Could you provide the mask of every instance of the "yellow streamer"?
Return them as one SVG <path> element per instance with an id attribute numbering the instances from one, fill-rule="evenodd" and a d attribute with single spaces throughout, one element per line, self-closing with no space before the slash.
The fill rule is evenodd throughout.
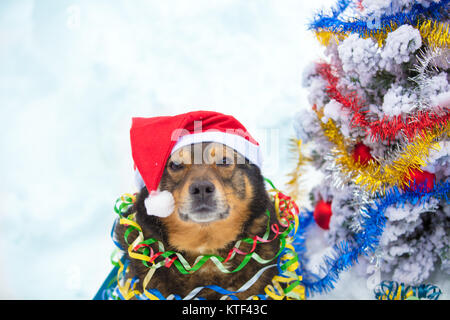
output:
<path id="1" fill-rule="evenodd" d="M 133 203 L 136 201 L 136 196 L 132 194 L 128 193 L 124 193 L 121 197 L 121 200 L 125 202 L 126 201 L 125 196 L 129 197 L 129 199 L 130 197 Z"/>
<path id="2" fill-rule="evenodd" d="M 289 285 L 293 281 L 301 281 L 303 277 L 299 276 L 292 276 L 287 278 L 279 276 L 275 276 L 272 280 L 272 285 L 267 285 L 265 289 L 266 295 L 274 300 L 305 300 L 305 293 L 304 286 L 298 285 L 292 290 L 288 293 L 284 293 L 284 291 L 281 284 Z"/>
<path id="3" fill-rule="evenodd" d="M 151 300 L 161 300 L 158 297 L 152 294 L 146 290 L 144 291 L 144 295 L 150 299 Z"/>
<path id="4" fill-rule="evenodd" d="M 411 143 L 406 145 L 395 160 L 390 163 L 384 164 L 380 164 L 373 160 L 363 166 L 355 162 L 352 156 L 349 154 L 351 143 L 347 142 L 331 118 L 326 124 L 321 121 L 323 114 L 322 110 L 317 110 L 316 113 L 325 136 L 337 147 L 333 150 L 335 157 L 335 161 L 342 169 L 343 176 L 349 176 L 357 184 L 362 186 L 368 191 L 373 193 L 377 191 L 384 194 L 386 187 L 395 186 L 403 187 L 408 185 L 411 180 L 410 173 L 410 169 L 417 169 L 421 170 L 420 167 L 426 165 L 425 159 L 428 158 L 431 150 L 439 150 L 440 147 L 437 141 L 441 136 L 450 134 L 450 122 L 444 127 L 438 127 L 431 130 L 425 131 L 420 135 Z"/>
<path id="5" fill-rule="evenodd" d="M 119 260 L 119 267 L 117 275 L 117 285 L 120 292 L 125 299 L 128 300 L 132 299 L 135 295 L 139 295 L 140 293 L 139 291 L 134 289 L 136 282 L 133 286 L 133 288 L 130 288 L 132 279 L 128 279 L 126 280 L 124 285 L 122 287 L 121 282 L 121 276 L 123 272 L 124 268 L 124 267 L 123 263 Z"/>
<path id="6" fill-rule="evenodd" d="M 150 268 L 145 277 L 143 283 L 143 290 L 146 291 L 147 286 L 154 274 L 157 268 L 153 267 L 151 268 Z"/>
<path id="7" fill-rule="evenodd" d="M 121 278 L 124 268 L 123 264 L 119 259 L 119 267 L 117 275 L 117 285 L 120 292 L 125 300 L 129 300 L 141 294 L 140 290 L 135 289 L 136 284 L 135 282 L 131 289 L 131 283 L 132 279 L 130 277 L 126 280 L 124 285 L 121 285 Z M 151 268 L 144 279 L 143 290 L 144 295 L 146 296 L 151 300 L 160 300 L 158 297 L 152 294 L 145 289 L 152 276 L 155 270 L 154 268 Z M 126 272 L 128 272 L 128 268 L 127 270 Z"/>
<path id="8" fill-rule="evenodd" d="M 299 262 L 297 261 L 290 265 L 287 269 L 286 275 L 289 277 L 281 276 L 275 276 L 272 280 L 272 285 L 267 285 L 264 290 L 267 296 L 275 300 L 284 300 L 282 299 L 291 300 L 305 300 L 305 289 L 303 285 L 296 285 L 290 292 L 286 293 L 284 291 L 281 284 L 286 284 L 286 286 L 294 282 L 302 280 L 302 277 L 297 275 L 295 272 L 299 266 Z M 288 261 L 295 258 L 293 254 L 287 253 L 282 256 L 281 259 L 283 261 Z M 285 247 L 295 253 L 295 250 L 291 243 L 287 243 Z"/>

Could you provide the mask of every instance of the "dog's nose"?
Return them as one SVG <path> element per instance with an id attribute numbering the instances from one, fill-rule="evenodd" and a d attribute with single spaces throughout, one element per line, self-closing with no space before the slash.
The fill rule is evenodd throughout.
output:
<path id="1" fill-rule="evenodd" d="M 189 187 L 189 193 L 197 199 L 200 200 L 206 200 L 211 197 L 214 192 L 215 192 L 215 188 L 214 184 L 209 181 L 205 180 L 201 181 L 193 182 Z"/>

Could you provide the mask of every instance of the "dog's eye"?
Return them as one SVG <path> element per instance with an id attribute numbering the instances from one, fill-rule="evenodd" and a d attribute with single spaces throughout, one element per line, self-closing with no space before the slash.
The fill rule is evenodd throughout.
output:
<path id="1" fill-rule="evenodd" d="M 184 168 L 184 165 L 181 163 L 176 162 L 172 161 L 169 164 L 169 168 L 174 171 L 176 171 L 180 170 Z"/>
<path id="2" fill-rule="evenodd" d="M 228 166 L 232 164 L 232 160 L 226 157 L 224 157 L 220 160 L 218 160 L 216 164 L 219 166 Z"/>

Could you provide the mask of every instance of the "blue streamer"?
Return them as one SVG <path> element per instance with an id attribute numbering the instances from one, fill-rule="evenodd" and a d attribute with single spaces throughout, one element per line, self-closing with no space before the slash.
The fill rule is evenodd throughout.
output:
<path id="1" fill-rule="evenodd" d="M 419 3 L 414 4 L 409 12 L 401 12 L 389 15 L 381 15 L 379 18 L 380 28 L 374 28 L 371 22 L 373 20 L 370 16 L 367 19 L 355 18 L 350 21 L 346 21 L 338 17 L 347 9 L 350 4 L 348 0 L 338 0 L 336 6 L 332 11 L 332 15 L 326 15 L 323 11 L 319 13 L 314 17 L 312 22 L 308 24 L 308 29 L 312 29 L 317 30 L 322 29 L 334 32 L 345 32 L 356 33 L 362 36 L 375 33 L 379 31 L 384 31 L 392 24 L 400 25 L 407 24 L 415 25 L 421 17 L 425 16 L 437 20 L 442 20 L 448 17 L 448 10 L 449 0 L 443 0 L 437 3 L 433 3 L 426 7 Z"/>
<path id="2" fill-rule="evenodd" d="M 441 289 L 436 286 L 429 284 L 423 284 L 416 287 L 413 287 L 414 293 L 419 299 L 423 299 L 438 300 L 442 292 Z"/>
<path id="3" fill-rule="evenodd" d="M 428 284 L 424 284 L 417 286 L 410 286 L 403 283 L 399 283 L 394 281 L 383 281 L 374 289 L 375 298 L 379 300 L 384 299 L 390 300 L 396 298 L 400 287 L 400 299 L 405 299 L 407 293 L 411 290 L 413 291 L 413 295 L 419 299 L 438 300 L 442 292 L 441 289 L 436 286 Z"/>
<path id="4" fill-rule="evenodd" d="M 304 218 L 294 239 L 295 247 L 300 260 L 301 274 L 303 278 L 302 283 L 305 287 L 305 292 L 307 297 L 317 293 L 321 293 L 330 291 L 339 278 L 339 274 L 357 263 L 359 255 L 367 255 L 374 252 L 379 243 L 379 239 L 384 229 L 386 218 L 384 214 L 387 208 L 394 205 L 398 206 L 403 205 L 408 202 L 416 205 L 425 203 L 432 198 L 442 199 L 449 203 L 448 195 L 450 191 L 450 181 L 440 183 L 435 183 L 433 188 L 429 193 L 424 189 L 403 191 L 396 187 L 389 190 L 383 197 L 378 194 L 373 206 L 364 209 L 365 215 L 363 215 L 362 230 L 355 235 L 353 241 L 342 241 L 333 247 L 334 251 L 334 256 L 325 256 L 323 265 L 320 269 L 326 275 L 321 278 L 306 269 L 305 266 L 307 260 L 305 256 L 306 252 L 304 241 L 304 236 L 307 226 L 311 223 L 313 212 L 303 212 Z"/>

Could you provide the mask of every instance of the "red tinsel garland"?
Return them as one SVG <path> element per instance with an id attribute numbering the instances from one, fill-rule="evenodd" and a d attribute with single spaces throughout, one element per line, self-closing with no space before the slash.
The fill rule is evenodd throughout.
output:
<path id="1" fill-rule="evenodd" d="M 386 116 L 381 119 L 374 121 L 368 121 L 367 116 L 368 110 L 363 110 L 365 107 L 364 103 L 359 98 L 355 92 L 345 95 L 340 92 L 337 87 L 339 79 L 334 75 L 330 64 L 326 63 L 318 63 L 316 71 L 328 82 L 327 89 L 327 93 L 330 99 L 333 99 L 342 104 L 345 108 L 349 109 L 353 112 L 352 121 L 352 126 L 362 128 L 366 133 L 370 135 L 373 141 L 386 140 L 393 141 L 399 132 L 403 133 L 410 142 L 418 134 L 424 134 L 426 129 L 439 127 L 441 128 L 447 125 L 450 119 L 450 113 L 448 108 L 441 108 L 440 112 L 425 111 L 421 110 L 416 113 L 403 118 L 401 114 L 390 118 Z"/>

